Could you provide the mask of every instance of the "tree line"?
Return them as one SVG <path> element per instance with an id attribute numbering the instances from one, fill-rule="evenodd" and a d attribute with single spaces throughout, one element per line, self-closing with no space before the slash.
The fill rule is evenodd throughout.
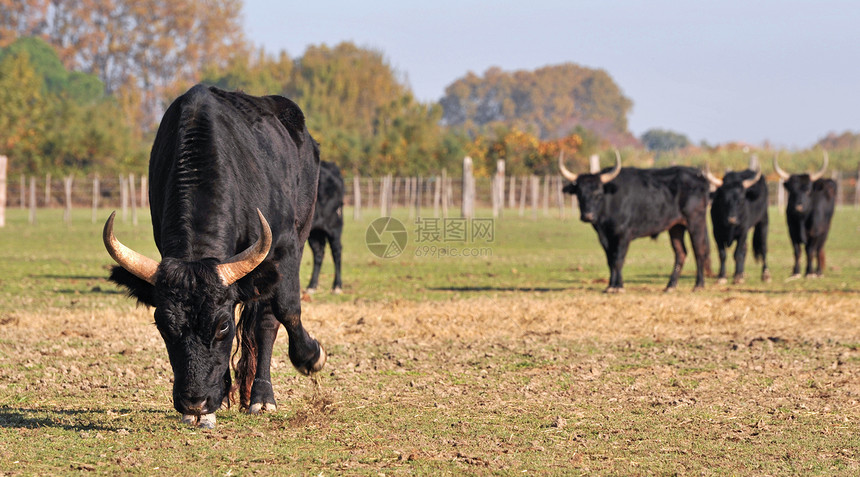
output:
<path id="1" fill-rule="evenodd" d="M 473 157 L 476 177 L 491 175 L 499 158 L 505 160 L 511 175 L 555 173 L 558 154 L 563 150 L 571 168 L 587 169 L 589 155 L 607 152 L 612 146 L 625 148 L 625 164 L 647 166 L 664 162 L 714 162 L 719 169 L 724 153 L 717 147 L 692 146 L 683 134 L 653 129 L 637 139 L 628 130 L 627 117 L 633 105 L 606 71 L 567 63 L 526 71 L 507 72 L 493 67 L 480 76 L 470 72 L 450 83 L 439 102 L 421 103 L 381 51 L 359 47 L 350 42 L 309 46 L 302 56 L 293 58 L 285 51 L 272 55 L 247 43 L 240 22 L 241 0 L 0 0 L 0 137 L 0 153 L 10 157 L 10 173 L 145 173 L 150 146 L 160 117 L 169 102 L 197 81 L 257 95 L 280 94 L 295 100 L 305 112 L 309 129 L 321 145 L 323 159 L 337 162 L 347 175 L 429 175 L 444 169 L 458 172 L 463 156 Z M 857 135 L 825 137 L 827 145 L 858 149 Z"/>

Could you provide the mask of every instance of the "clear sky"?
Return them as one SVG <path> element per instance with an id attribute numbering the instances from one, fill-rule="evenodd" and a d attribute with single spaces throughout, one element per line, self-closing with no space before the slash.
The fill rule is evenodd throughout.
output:
<path id="1" fill-rule="evenodd" d="M 444 94 L 444 88 L 470 71 L 481 76 L 492 65 L 507 71 L 526 70 L 568 62 L 607 71 L 634 105 L 629 118 L 630 130 L 637 136 L 654 127 L 686 134 L 691 141 L 712 143 L 742 141 L 757 145 L 767 141 L 778 147 L 807 148 L 830 132 L 860 132 L 860 0 L 496 0 L 436 0 L 421 2 L 409 0 L 306 0 L 302 1 L 244 0 L 244 26 L 251 41 L 271 53 L 285 50 L 293 58 L 300 57 L 308 45 L 334 45 L 344 41 L 381 51 L 391 66 L 400 73 L 420 101 L 438 101 Z"/>

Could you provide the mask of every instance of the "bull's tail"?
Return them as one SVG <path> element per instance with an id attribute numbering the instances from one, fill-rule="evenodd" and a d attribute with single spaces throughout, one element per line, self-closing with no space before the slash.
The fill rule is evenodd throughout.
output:
<path id="1" fill-rule="evenodd" d="M 761 262 L 764 258 L 766 251 L 765 249 L 766 245 L 765 241 L 766 239 L 764 226 L 760 221 L 755 227 L 753 232 L 752 243 L 754 255 L 756 262 Z"/>
<path id="2" fill-rule="evenodd" d="M 240 409 L 247 409 L 250 405 L 251 389 L 256 372 L 257 354 L 254 322 L 253 317 L 260 312 L 256 309 L 261 305 L 255 302 L 251 302 L 245 305 L 237 307 L 237 312 L 240 316 L 237 326 L 237 337 L 238 345 L 233 354 L 232 362 L 236 377 L 230 393 L 231 401 L 235 401 L 235 395 L 238 390 Z"/>

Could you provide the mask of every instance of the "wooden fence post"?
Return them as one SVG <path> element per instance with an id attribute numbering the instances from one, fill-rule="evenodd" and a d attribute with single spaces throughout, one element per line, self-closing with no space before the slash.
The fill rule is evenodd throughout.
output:
<path id="1" fill-rule="evenodd" d="M 26 178 L 24 174 L 21 174 L 20 179 L 20 207 L 22 210 L 26 208 Z"/>
<path id="2" fill-rule="evenodd" d="M 368 178 L 367 180 L 368 186 L 367 190 L 368 194 L 367 193 L 368 201 L 368 208 L 369 210 L 373 208 L 374 188 L 373 183 L 374 185 L 374 179 L 372 178 Z"/>
<path id="3" fill-rule="evenodd" d="M 130 173 L 128 177 L 129 191 L 129 196 L 131 209 L 132 221 L 133 226 L 138 226 L 137 205 L 137 201 L 136 196 L 134 174 Z"/>
<path id="4" fill-rule="evenodd" d="M 29 224 L 36 224 L 36 181 L 35 177 L 31 176 L 30 179 L 29 209 Z"/>
<path id="5" fill-rule="evenodd" d="M 783 209 L 785 205 L 785 194 L 784 181 L 781 177 L 778 181 L 777 190 L 777 205 L 779 209 Z"/>
<path id="6" fill-rule="evenodd" d="M 531 191 L 532 213 L 532 218 L 536 221 L 538 214 L 538 210 L 539 192 L 540 186 L 539 179 L 536 175 L 532 175 L 530 179 L 531 179 Z"/>
<path id="7" fill-rule="evenodd" d="M 140 207 L 144 208 L 148 206 L 148 175 L 142 175 L 140 179 Z"/>
<path id="8" fill-rule="evenodd" d="M 361 200 L 360 177 L 358 173 L 356 172 L 353 178 L 353 219 L 356 221 L 360 220 L 361 216 Z"/>
<path id="9" fill-rule="evenodd" d="M 99 202 L 100 188 L 99 178 L 97 174 L 93 179 L 93 184 L 92 207 L 92 223 L 97 223 L 97 214 Z"/>
<path id="10" fill-rule="evenodd" d="M 51 204 L 51 174 L 47 172 L 45 180 L 45 191 L 44 208 L 49 208 Z"/>
<path id="11" fill-rule="evenodd" d="M 519 207 L 519 216 L 523 218 L 525 211 L 525 204 L 528 187 L 527 177 L 523 176 L 521 180 Z"/>
<path id="12" fill-rule="evenodd" d="M 592 174 L 596 173 L 600 171 L 600 165 L 599 156 L 595 154 L 594 154 L 590 156 L 589 164 L 590 166 L 590 173 Z"/>
<path id="13" fill-rule="evenodd" d="M 5 215 L 7 200 L 7 168 L 8 160 L 7 156 L 0 155 L 0 227 L 5 227 Z"/>
<path id="14" fill-rule="evenodd" d="M 549 215 L 549 193 L 550 189 L 549 184 L 549 176 L 544 174 L 543 181 L 543 193 L 542 197 L 543 213 L 544 217 Z"/>
<path id="15" fill-rule="evenodd" d="M 462 190 L 461 215 L 465 218 L 472 218 L 474 215 L 474 206 L 475 194 L 473 176 L 473 165 L 471 157 L 467 156 L 463 158 Z"/>
<path id="16" fill-rule="evenodd" d="M 448 215 L 448 211 L 450 190 L 450 185 L 448 181 L 447 172 L 443 167 L 441 174 L 441 199 L 442 217 L 447 219 Z"/>
<path id="17" fill-rule="evenodd" d="M 854 206 L 856 208 L 860 207 L 860 166 L 859 164 L 856 176 L 855 187 Z"/>
<path id="18" fill-rule="evenodd" d="M 565 205 L 563 189 L 563 180 L 561 176 L 555 176 L 556 190 L 556 199 L 559 210 L 559 218 L 563 220 L 567 219 L 566 218 L 565 209 Z"/>
<path id="19" fill-rule="evenodd" d="M 512 175 L 509 180 L 508 203 L 508 208 L 514 209 L 516 205 L 516 180 L 514 175 Z"/>
<path id="20" fill-rule="evenodd" d="M 72 211 L 72 196 L 73 176 L 69 175 L 64 178 L 64 191 L 65 195 L 64 212 L 64 221 L 66 224 L 70 224 L 72 219 L 71 215 Z"/>
<path id="21" fill-rule="evenodd" d="M 123 222 L 127 222 L 128 212 L 128 185 L 124 176 L 121 174 L 119 175 L 120 191 L 121 198 L 122 218 Z"/>
<path id="22" fill-rule="evenodd" d="M 500 216 L 504 207 L 504 197 L 505 175 L 505 160 L 497 160 L 497 168 L 492 185 L 492 195 L 493 215 L 494 219 Z"/>

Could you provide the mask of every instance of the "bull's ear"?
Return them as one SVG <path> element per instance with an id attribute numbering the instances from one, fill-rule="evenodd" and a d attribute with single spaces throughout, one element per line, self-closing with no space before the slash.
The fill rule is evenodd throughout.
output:
<path id="1" fill-rule="evenodd" d="M 276 289 L 280 275 L 274 262 L 270 260 L 264 260 L 251 272 L 237 282 L 239 296 L 239 300 L 244 302 L 270 298 Z"/>
<path id="2" fill-rule="evenodd" d="M 146 281 L 139 278 L 120 266 L 113 266 L 109 278 L 109 280 L 119 285 L 127 288 L 127 292 L 129 296 L 136 298 L 139 302 L 148 306 L 155 306 L 155 287 Z"/>
<path id="3" fill-rule="evenodd" d="M 574 195 L 576 194 L 577 190 L 577 188 L 576 183 L 568 183 L 563 187 L 562 191 L 567 194 Z"/>

